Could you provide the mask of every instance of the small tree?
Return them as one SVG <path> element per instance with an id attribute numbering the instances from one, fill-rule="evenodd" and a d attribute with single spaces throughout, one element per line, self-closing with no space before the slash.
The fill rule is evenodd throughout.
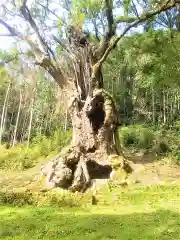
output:
<path id="1" fill-rule="evenodd" d="M 31 48 L 31 54 L 35 59 L 35 64 L 40 66 L 48 72 L 66 94 L 72 123 L 73 131 L 72 147 L 64 157 L 62 162 L 68 170 L 64 172 L 61 167 L 61 176 L 55 174 L 54 179 L 54 183 L 64 186 L 64 178 L 68 179 L 73 190 L 80 190 L 88 184 L 94 173 L 98 171 L 97 165 L 89 164 L 93 162 L 95 163 L 101 160 L 101 164 L 110 154 L 119 154 L 114 134 L 118 120 L 115 103 L 112 97 L 103 89 L 103 78 L 102 67 L 108 56 L 118 43 L 131 29 L 161 13 L 176 6 L 180 1 L 174 0 L 158 1 L 151 4 L 151 10 L 139 14 L 138 9 L 138 3 L 135 7 L 133 1 L 115 1 L 111 0 L 97 1 L 88 0 L 84 1 L 64 1 L 62 5 L 67 11 L 66 23 L 62 18 L 59 22 L 61 26 L 61 37 L 52 35 L 51 39 L 44 31 L 49 28 L 45 23 L 50 14 L 59 18 L 55 12 L 50 6 L 54 4 L 47 1 L 36 1 L 36 4 L 31 9 L 28 7 L 27 0 L 23 0 L 19 6 L 15 4 L 15 0 L 11 2 L 13 12 L 3 6 L 7 18 L 11 13 L 17 16 L 28 24 L 27 32 L 21 30 L 17 23 L 17 28 L 12 26 L 2 19 L 0 19 L 0 24 L 4 26 L 8 31 L 8 35 L 12 36 L 17 39 L 27 42 Z M 124 15 L 115 18 L 114 9 L 118 9 L 121 5 L 124 11 Z M 51 49 L 52 41 L 59 46 L 60 53 L 60 57 Z M 116 31 L 120 23 L 124 23 L 125 27 L 121 34 L 117 36 Z M 94 30 L 89 33 L 83 32 L 83 27 L 91 26 L 87 20 L 92 24 Z M 52 166 L 47 170 L 48 180 L 52 179 Z M 135 14 L 129 14 L 133 6 L 136 8 Z M 35 35 L 37 39 L 32 40 L 31 34 Z M 49 32 L 52 32 L 50 28 Z"/>

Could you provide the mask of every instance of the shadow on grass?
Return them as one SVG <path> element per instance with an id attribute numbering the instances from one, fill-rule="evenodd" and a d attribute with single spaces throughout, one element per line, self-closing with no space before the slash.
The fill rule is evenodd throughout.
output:
<path id="1" fill-rule="evenodd" d="M 88 239 L 92 240 L 99 239 L 105 240 L 107 239 L 130 240 L 144 240 L 148 239 L 153 240 L 157 239 L 162 240 L 179 239 L 180 233 L 180 214 L 167 210 L 161 210 L 149 213 L 135 213 L 127 215 L 121 215 L 121 212 L 116 211 L 114 214 L 109 214 L 93 213 L 86 211 L 75 210 L 71 209 L 66 211 L 62 209 L 52 208 L 31 208 L 29 207 L 20 209 L 14 208 L 10 208 L 10 210 L 0 212 L 0 239 L 33 239 L 31 240 L 40 239 L 62 239 L 75 240 Z"/>

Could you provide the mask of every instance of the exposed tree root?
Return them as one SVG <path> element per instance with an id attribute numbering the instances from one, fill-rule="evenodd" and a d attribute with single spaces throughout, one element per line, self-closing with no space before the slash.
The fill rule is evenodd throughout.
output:
<path id="1" fill-rule="evenodd" d="M 127 173 L 126 176 L 133 171 L 129 163 L 123 158 L 117 155 L 107 158 L 107 161 L 100 163 L 97 162 L 96 152 L 94 153 L 86 154 L 81 152 L 76 148 L 71 148 L 62 156 L 59 154 L 46 165 L 41 167 L 41 171 L 42 175 L 46 176 L 46 181 L 45 183 L 47 188 L 51 189 L 57 187 L 68 189 L 74 192 L 78 191 L 81 192 L 85 192 L 91 185 L 93 179 L 110 179 L 111 174 L 114 169 L 121 168 Z M 115 159 L 115 164 L 112 159 Z"/>
<path id="2" fill-rule="evenodd" d="M 70 188 L 70 190 L 74 192 L 79 191 L 83 192 L 87 189 L 90 184 L 90 180 L 91 180 L 87 166 L 87 160 L 81 156 L 76 168 L 75 172 L 74 173 L 74 177 L 72 185 Z"/>
<path id="3" fill-rule="evenodd" d="M 118 145 L 117 138 L 114 134 L 118 119 L 113 99 L 107 92 L 102 89 L 95 89 L 92 94 L 92 96 L 88 96 L 83 106 L 77 99 L 70 112 L 72 120 L 73 136 L 72 143 L 74 147 L 69 148 L 63 156 L 59 155 L 46 166 L 42 168 L 43 175 L 47 176 L 46 184 L 52 187 L 59 187 L 69 189 L 74 192 L 77 191 L 84 192 L 90 186 L 93 179 L 109 179 L 113 168 L 111 161 L 109 159 L 109 155 L 113 154 L 117 154 L 118 168 L 121 168 L 129 174 L 132 170 L 129 163 L 123 158 L 120 159 L 118 155 L 122 155 L 115 146 Z"/>

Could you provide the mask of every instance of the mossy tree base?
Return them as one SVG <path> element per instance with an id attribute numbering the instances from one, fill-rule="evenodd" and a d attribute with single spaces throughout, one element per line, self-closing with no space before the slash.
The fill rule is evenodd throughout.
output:
<path id="1" fill-rule="evenodd" d="M 84 192 L 91 184 L 91 179 L 109 179 L 114 166 L 111 162 L 112 160 L 110 156 L 117 156 L 113 158 L 117 161 L 116 167 L 124 169 L 127 173 L 132 170 L 127 161 L 123 158 L 119 158 L 117 144 L 115 135 L 115 131 L 117 123 L 117 115 L 114 104 L 113 98 L 106 92 L 102 89 L 98 89 L 93 92 L 93 96 L 87 99 L 82 107 L 78 101 L 71 109 L 71 114 L 73 129 L 73 135 L 72 146 L 62 155 L 60 154 L 46 165 L 42 167 L 42 174 L 47 176 L 46 184 L 51 188 L 59 187 L 69 189 L 72 191 L 80 191 Z"/>

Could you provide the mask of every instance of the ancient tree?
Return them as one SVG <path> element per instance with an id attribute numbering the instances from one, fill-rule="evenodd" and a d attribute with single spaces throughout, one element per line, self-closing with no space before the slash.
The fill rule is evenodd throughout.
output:
<path id="1" fill-rule="evenodd" d="M 72 120 L 73 136 L 72 143 L 68 151 L 62 156 L 58 156 L 46 166 L 42 168 L 43 174 L 47 175 L 47 182 L 53 187 L 57 186 L 62 187 L 69 188 L 74 191 L 85 190 L 89 185 L 92 178 L 108 177 L 112 169 L 108 163 L 108 156 L 113 154 L 117 155 L 121 153 L 118 149 L 115 132 L 118 121 L 118 117 L 115 104 L 113 98 L 103 89 L 103 74 L 102 67 L 108 56 L 122 38 L 133 28 L 152 18 L 162 12 L 177 6 L 180 2 L 176 0 L 157 1 L 157 3 L 152 4 L 152 9 L 139 14 L 136 8 L 136 14 L 118 17 L 114 17 L 114 10 L 116 3 L 112 0 L 97 1 L 101 6 L 100 10 L 103 14 L 103 20 L 100 28 L 94 21 L 94 31 L 88 33 L 83 30 L 83 25 L 73 24 L 70 11 L 67 6 L 69 13 L 67 22 L 63 22 L 64 29 L 64 35 L 63 40 L 53 34 L 51 40 L 57 45 L 61 46 L 61 53 L 59 57 L 50 45 L 50 41 L 46 39 L 46 35 L 33 17 L 32 9 L 28 5 L 28 1 L 24 0 L 21 5 L 14 5 L 19 15 L 28 24 L 30 36 L 32 32 L 36 37 L 36 41 L 31 37 L 20 30 L 14 27 L 7 21 L 0 19 L 0 24 L 4 26 L 8 31 L 8 35 L 25 42 L 31 47 L 31 55 L 33 55 L 36 65 L 45 69 L 52 77 L 67 96 L 69 111 Z M 50 4 L 43 5 L 40 0 L 36 3 L 50 13 L 55 14 L 50 8 Z M 125 27 L 121 34 L 117 35 L 117 28 L 122 22 Z M 123 168 L 127 162 L 124 159 Z M 8 14 L 7 8 L 4 6 L 5 11 Z"/>

